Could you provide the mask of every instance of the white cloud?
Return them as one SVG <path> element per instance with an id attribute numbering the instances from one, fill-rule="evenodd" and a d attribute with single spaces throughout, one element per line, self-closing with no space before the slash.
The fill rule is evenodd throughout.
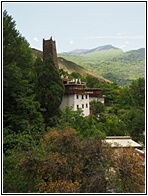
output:
<path id="1" fill-rule="evenodd" d="M 35 38 L 33 40 L 37 42 L 39 41 L 37 37 L 33 37 Z"/>
<path id="2" fill-rule="evenodd" d="M 121 36 L 117 35 L 115 36 L 93 36 L 83 38 L 85 39 L 143 39 L 146 37 L 142 36 L 127 36 L 119 35 Z"/>
<path id="3" fill-rule="evenodd" d="M 124 44 L 118 47 L 122 49 L 126 47 L 126 45 Z"/>
<path id="4" fill-rule="evenodd" d="M 72 45 L 74 43 L 73 40 L 71 40 L 68 42 Z"/>
<path id="5" fill-rule="evenodd" d="M 126 34 L 126 32 L 119 32 L 118 31 L 117 36 L 122 36 Z"/>
<path id="6" fill-rule="evenodd" d="M 118 47 L 122 49 L 124 48 L 131 42 L 127 41 L 122 45 Z"/>

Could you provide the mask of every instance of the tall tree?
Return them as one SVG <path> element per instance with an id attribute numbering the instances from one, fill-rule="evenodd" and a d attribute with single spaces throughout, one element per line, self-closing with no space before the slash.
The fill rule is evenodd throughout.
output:
<path id="1" fill-rule="evenodd" d="M 61 103 L 64 92 L 64 86 L 62 82 L 61 78 L 57 69 L 55 66 L 52 58 L 50 54 L 49 56 L 46 60 L 44 66 L 43 64 L 43 68 L 38 77 L 38 83 L 37 94 L 37 98 L 40 103 L 43 110 L 43 114 L 46 124 L 50 125 L 50 118 L 57 114 L 59 110 L 59 107 Z"/>
<path id="2" fill-rule="evenodd" d="M 5 10 L 3 13 L 3 66 L 6 67 L 4 66 L 15 64 L 16 66 L 21 68 L 21 71 L 23 75 L 23 78 L 27 79 L 31 79 L 31 70 L 33 59 L 31 51 L 31 48 L 29 48 L 29 44 L 26 40 L 19 32 L 16 28 L 16 24 L 12 17 L 13 16 L 8 15 L 7 11 Z"/>
<path id="3" fill-rule="evenodd" d="M 134 103 L 137 108 L 141 107 L 145 107 L 145 79 L 143 78 L 139 78 L 136 80 L 132 81 L 131 86 L 130 84 L 131 94 L 134 100 Z"/>
<path id="4" fill-rule="evenodd" d="M 121 91 L 121 93 L 118 98 L 118 102 L 122 108 L 127 108 L 134 107 L 139 109 L 140 108 L 144 108 L 145 106 L 145 79 L 143 78 L 138 78 L 137 80 L 133 80 L 131 84 L 128 86 L 124 87 Z"/>
<path id="5" fill-rule="evenodd" d="M 39 110 L 40 106 L 39 102 L 35 100 L 35 96 L 33 90 L 33 85 L 31 84 L 32 66 L 32 55 L 30 50 L 29 45 L 25 39 L 20 34 L 15 27 L 15 21 L 13 21 L 12 17 L 8 15 L 6 11 L 4 11 L 3 16 L 3 105 L 4 111 L 3 115 L 4 123 L 4 132 L 6 131 L 7 134 L 3 133 L 5 137 L 13 132 L 17 133 L 20 132 L 25 132 L 30 135 L 34 138 L 44 130 L 43 120 L 42 115 Z M 14 146 L 17 144 L 15 142 Z"/>

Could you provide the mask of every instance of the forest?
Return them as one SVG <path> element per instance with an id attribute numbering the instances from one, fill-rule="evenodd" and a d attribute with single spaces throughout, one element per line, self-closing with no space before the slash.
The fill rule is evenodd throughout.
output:
<path id="1" fill-rule="evenodd" d="M 103 139 L 107 136 L 124 136 L 129 135 L 137 142 L 141 143 L 144 148 L 145 140 L 145 78 L 142 77 L 132 81 L 128 86 L 121 87 L 114 83 L 102 83 L 96 78 L 91 76 L 83 77 L 78 73 L 74 72 L 69 74 L 63 70 L 57 70 L 50 54 L 44 64 L 41 58 L 32 55 L 32 51 L 27 41 L 16 28 L 16 23 L 6 10 L 3 13 L 3 134 L 2 132 L 3 140 L 2 146 L 3 152 L 3 193 L 112 193 L 142 193 L 144 189 L 145 175 L 145 170 L 138 155 L 134 153 L 132 148 L 124 149 L 122 156 L 118 157 L 114 152 L 112 148 L 103 143 Z M 59 108 L 64 92 L 64 86 L 60 75 L 69 75 L 69 78 L 81 78 L 89 88 L 102 88 L 105 99 L 105 104 L 94 101 L 90 104 L 91 115 L 84 119 L 81 109 L 74 111 L 70 108 L 66 108 L 63 112 Z"/>

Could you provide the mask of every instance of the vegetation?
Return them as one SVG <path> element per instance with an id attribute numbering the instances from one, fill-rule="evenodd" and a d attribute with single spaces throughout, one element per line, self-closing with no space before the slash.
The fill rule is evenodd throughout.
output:
<path id="1" fill-rule="evenodd" d="M 130 84 L 132 80 L 138 79 L 140 77 L 144 77 L 145 73 L 145 52 L 144 48 L 139 49 L 139 50 L 124 52 L 122 50 L 111 48 L 104 48 L 104 50 L 91 50 L 90 52 L 78 54 L 61 53 L 57 56 L 64 58 L 77 64 L 89 70 L 93 73 L 100 75 L 105 78 L 121 86 L 125 86 Z"/>
<path id="2" fill-rule="evenodd" d="M 144 168 L 143 161 L 134 149 L 123 150 L 122 156 L 118 156 L 111 147 L 105 144 L 103 139 L 109 135 L 128 135 L 132 136 L 134 140 L 144 143 L 145 119 L 145 78 L 140 78 L 132 81 L 130 85 L 123 88 L 114 83 L 101 82 L 96 78 L 90 75 L 85 76 L 73 71 L 71 74 L 62 69 L 58 72 L 54 65 L 53 59 L 50 55 L 44 64 L 40 57 L 34 57 L 28 43 L 15 28 L 15 20 L 4 11 L 3 16 L 3 110 L 3 193 L 108 193 L 112 192 L 121 193 L 142 193 L 144 190 Z M 60 75 L 68 75 L 69 78 L 80 78 L 86 82 L 87 87 L 103 88 L 103 94 L 106 95 L 105 101 L 105 105 L 95 101 L 91 102 L 91 115 L 85 118 L 83 116 L 82 110 L 73 111 L 72 108 L 67 108 L 63 111 L 60 111 L 59 106 L 62 100 L 64 89 Z"/>
<path id="3" fill-rule="evenodd" d="M 63 83 L 61 79 L 58 71 L 54 64 L 53 60 L 51 56 L 50 56 L 46 59 L 45 64 L 43 64 L 40 59 L 40 64 L 38 64 L 39 60 L 38 58 L 36 59 L 35 64 L 38 68 L 36 83 L 36 96 L 38 101 L 40 102 L 43 116 L 45 120 L 46 126 L 50 124 L 50 120 L 48 119 L 52 118 L 57 115 L 59 111 L 59 107 L 61 103 L 64 92 L 64 87 Z M 42 67 L 42 69 L 39 69 L 39 67 Z"/>
<path id="4" fill-rule="evenodd" d="M 110 81 L 103 77 L 86 69 L 79 65 L 71 61 L 64 59 L 66 58 L 58 57 L 58 62 L 59 68 L 65 71 L 69 74 L 74 73 L 72 72 L 76 72 L 78 73 L 83 77 L 85 77 L 89 75 L 89 76 L 96 77 L 100 80 L 103 81 L 111 83 Z M 32 53 L 34 57 L 38 57 L 42 59 L 43 53 L 43 52 L 36 49 L 32 48 Z"/>

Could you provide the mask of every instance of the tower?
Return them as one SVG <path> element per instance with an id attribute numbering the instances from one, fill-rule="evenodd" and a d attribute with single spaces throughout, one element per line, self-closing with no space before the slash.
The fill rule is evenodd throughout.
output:
<path id="1" fill-rule="evenodd" d="M 43 61 L 44 63 L 46 59 L 49 55 L 50 53 L 52 55 L 53 59 L 54 62 L 57 69 L 59 69 L 57 56 L 56 47 L 56 42 L 52 40 L 52 36 L 49 40 L 44 40 L 43 38 Z"/>

